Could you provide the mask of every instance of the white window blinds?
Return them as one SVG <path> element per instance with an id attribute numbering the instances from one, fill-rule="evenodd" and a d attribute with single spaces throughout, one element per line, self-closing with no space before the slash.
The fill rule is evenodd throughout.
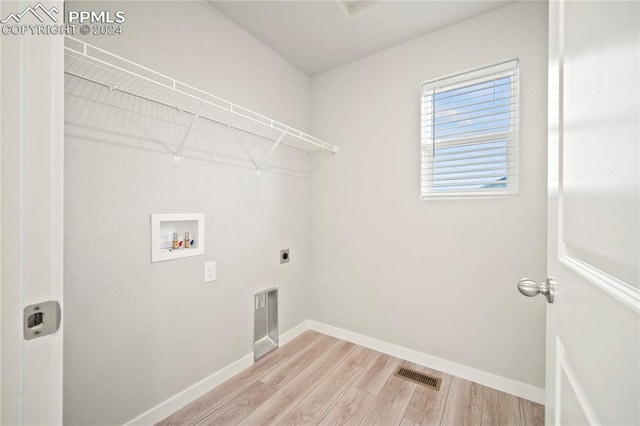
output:
<path id="1" fill-rule="evenodd" d="M 423 199 L 437 197 L 467 197 L 517 194 L 518 190 L 518 122 L 519 116 L 518 75 L 518 59 L 422 83 L 421 144 L 421 195 Z"/>

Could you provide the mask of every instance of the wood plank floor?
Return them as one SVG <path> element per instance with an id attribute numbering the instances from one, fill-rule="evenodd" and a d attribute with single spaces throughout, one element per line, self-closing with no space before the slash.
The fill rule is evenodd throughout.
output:
<path id="1" fill-rule="evenodd" d="M 544 406 L 529 401 L 347 342 L 312 331 L 307 331 L 292 341 L 263 358 L 252 366 L 160 422 L 159 425 L 318 425 L 399 425 L 403 426 L 430 425 L 531 426 L 544 424 Z M 440 390 L 436 391 L 396 377 L 392 373 L 401 365 L 442 378 Z"/>

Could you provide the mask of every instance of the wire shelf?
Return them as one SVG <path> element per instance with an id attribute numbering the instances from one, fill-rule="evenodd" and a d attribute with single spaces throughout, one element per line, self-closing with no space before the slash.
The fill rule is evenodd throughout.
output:
<path id="1" fill-rule="evenodd" d="M 192 120 L 174 153 L 176 162 L 180 162 L 180 154 L 186 143 L 191 130 L 198 121 L 208 121 L 246 135 L 250 135 L 272 144 L 266 159 L 280 146 L 286 146 L 306 153 L 324 151 L 331 153 L 338 153 L 338 147 L 303 132 L 216 96 L 210 94 L 133 62 L 71 37 L 65 35 L 65 74 L 106 87 L 111 91 L 118 91 L 169 107 L 192 115 Z M 256 169 L 260 172 L 261 165 L 256 164 Z"/>

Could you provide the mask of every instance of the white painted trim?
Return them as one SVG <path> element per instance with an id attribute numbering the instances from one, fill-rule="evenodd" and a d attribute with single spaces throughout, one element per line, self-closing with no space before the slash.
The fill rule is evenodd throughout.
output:
<path id="1" fill-rule="evenodd" d="M 575 257 L 568 255 L 564 255 L 559 258 L 560 262 L 592 283 L 611 296 L 633 309 L 636 313 L 640 313 L 640 289 L 633 287 L 626 283 Z"/>
<path id="2" fill-rule="evenodd" d="M 539 388 L 520 382 L 430 355 L 399 346 L 313 320 L 306 320 L 279 336 L 279 344 L 283 345 L 289 342 L 307 330 L 312 330 L 325 334 L 434 369 L 542 404 L 545 396 L 544 389 Z M 151 425 L 157 423 L 242 371 L 253 365 L 253 353 L 250 353 L 206 378 L 184 390 L 126 423 L 125 425 Z"/>
<path id="3" fill-rule="evenodd" d="M 581 407 L 586 418 L 591 426 L 598 426 L 602 424 L 597 417 L 593 408 L 589 402 L 572 369 L 565 356 L 565 352 L 564 347 L 560 339 L 556 335 L 556 354 L 557 358 L 556 363 L 560 368 L 557 369 L 556 377 L 556 409 L 555 420 L 556 424 L 560 424 L 561 402 L 561 382 L 560 375 L 564 372 L 565 376 L 573 391 Z"/>
<path id="4" fill-rule="evenodd" d="M 64 141 L 63 122 L 64 107 L 63 50 L 63 38 L 52 34 L 32 37 L 28 35 L 3 37 L 0 70 L 0 84 L 1 98 L 0 137 L 2 141 L 2 178 L 0 194 L 2 245 L 0 299 L 0 345 L 2 352 L 0 371 L 2 390 L 0 424 L 63 424 L 63 336 L 64 320 L 56 333 L 26 341 L 22 335 L 22 319 L 24 306 L 55 299 L 63 306 Z M 0 16 L 19 12 L 29 6 L 27 0 L 12 2 L 0 2 Z M 43 1 L 47 9 L 55 7 L 62 11 L 63 0 Z"/>
<path id="5" fill-rule="evenodd" d="M 389 343 L 383 341 L 312 320 L 308 320 L 309 328 L 313 330 L 387 354 L 449 374 L 492 388 L 524 398 L 541 404 L 545 404 L 545 390 L 534 386 L 490 373 L 407 348 Z"/>
<path id="6" fill-rule="evenodd" d="M 557 335 L 556 334 L 555 357 L 554 363 L 555 367 L 555 382 L 554 410 L 554 425 L 560 425 L 561 411 L 561 386 L 562 382 L 561 377 L 561 361 L 564 357 L 564 347 L 561 343 Z"/>
<path id="7" fill-rule="evenodd" d="M 310 329 L 309 324 L 309 320 L 306 320 L 284 333 L 279 336 L 279 346 L 285 345 L 297 337 L 304 332 Z"/>
<path id="8" fill-rule="evenodd" d="M 152 425 L 162 420 L 206 393 L 252 365 L 253 363 L 253 353 L 250 353 L 206 378 L 184 390 L 126 423 L 124 425 Z"/>
<path id="9" fill-rule="evenodd" d="M 250 353 L 184 390 L 126 423 L 125 425 L 152 425 L 164 419 L 175 412 L 236 375 L 253 365 L 253 353 Z M 309 329 L 308 321 L 304 321 L 281 335 L 279 338 L 280 345 L 284 345 L 305 331 Z"/>

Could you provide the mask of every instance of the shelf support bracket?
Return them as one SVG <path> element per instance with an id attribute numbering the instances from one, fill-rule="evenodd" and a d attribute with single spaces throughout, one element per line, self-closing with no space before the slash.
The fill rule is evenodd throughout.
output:
<path id="1" fill-rule="evenodd" d="M 267 163 L 270 157 L 282 141 L 284 137 L 287 133 L 286 129 L 278 138 L 262 162 L 258 168 L 257 166 L 257 171 L 260 172 L 264 167 Z"/>
<path id="2" fill-rule="evenodd" d="M 324 165 L 337 151 L 331 150 L 332 151 L 328 151 L 326 155 L 316 164 L 308 175 L 308 179 L 314 176 Z"/>
<path id="3" fill-rule="evenodd" d="M 184 135 L 178 148 L 174 154 L 174 160 L 176 163 L 180 163 L 180 154 L 184 147 L 187 141 L 188 137 L 192 130 L 195 123 L 200 116 L 201 110 L 205 100 L 202 100 L 199 105 L 193 117 L 191 122 Z"/>

